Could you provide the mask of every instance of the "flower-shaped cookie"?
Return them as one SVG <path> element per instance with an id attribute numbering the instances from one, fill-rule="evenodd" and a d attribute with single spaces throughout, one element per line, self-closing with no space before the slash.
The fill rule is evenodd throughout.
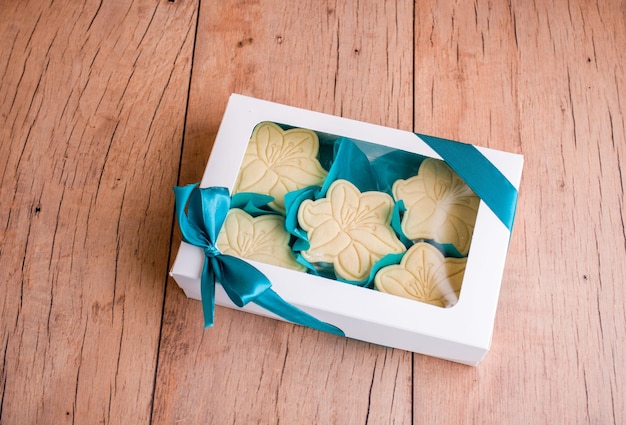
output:
<path id="1" fill-rule="evenodd" d="M 428 158 L 422 162 L 418 174 L 406 180 L 399 180 L 394 183 L 392 190 L 396 200 L 403 200 L 407 210 L 402 220 L 402 230 L 408 238 L 413 240 L 430 239 L 443 244 L 453 244 L 462 255 L 468 254 L 479 204 L 480 200 L 461 178 L 447 165 L 442 161 L 436 159 Z"/>
<path id="2" fill-rule="evenodd" d="M 379 291 L 423 302 L 442 307 L 452 307 L 458 300 L 466 264 L 466 258 L 444 258 L 437 248 L 425 242 L 419 242 L 412 246 L 403 257 L 400 264 L 385 267 L 379 270 L 375 277 L 375 288 Z"/>
<path id="3" fill-rule="evenodd" d="M 404 252 L 406 248 L 396 236 L 390 225 L 393 201 L 389 195 L 379 192 L 361 192 L 351 183 L 345 180 L 336 180 L 330 187 L 325 198 L 314 201 L 306 200 L 300 206 L 298 212 L 298 220 L 301 226 L 308 234 L 310 249 L 301 253 L 306 260 L 312 263 L 332 264 L 336 275 L 341 278 L 352 281 L 362 281 L 368 277 L 373 264 L 387 254 Z"/>
<path id="4" fill-rule="evenodd" d="M 297 262 L 289 245 L 290 235 L 284 228 L 284 218 L 276 215 L 265 215 L 254 218 L 240 209 L 231 209 L 228 213 L 224 224 L 216 242 L 216 246 L 222 253 L 300 271 L 306 271 L 305 267 Z"/>
<path id="5" fill-rule="evenodd" d="M 275 124 L 270 122 L 262 122 L 256 126 L 253 132 L 245 154 L 239 175 L 232 193 L 247 192 L 253 192 L 273 196 L 274 200 L 270 205 L 280 211 L 285 212 L 284 195 L 289 192 L 313 185 L 321 185 L 327 174 L 318 161 L 319 140 L 315 132 L 305 129 L 292 129 L 285 131 Z"/>

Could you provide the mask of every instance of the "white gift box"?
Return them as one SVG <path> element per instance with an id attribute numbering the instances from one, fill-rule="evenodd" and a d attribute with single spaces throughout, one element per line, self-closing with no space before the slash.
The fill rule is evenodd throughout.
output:
<path id="1" fill-rule="evenodd" d="M 347 337 L 433 356 L 469 365 L 476 365 L 485 355 L 490 347 L 500 287 L 510 238 L 510 230 L 481 199 L 476 220 L 459 299 L 452 308 L 443 308 L 305 273 L 253 261 L 246 260 L 264 274 L 272 283 L 272 289 L 286 301 L 317 318 L 340 328 Z M 230 98 L 207 166 L 200 187 L 221 186 L 232 191 L 253 129 L 259 122 L 268 121 L 381 145 L 429 157 L 442 158 L 416 134 L 233 94 Z M 204 262 L 204 253 L 201 248 L 182 242 L 170 274 L 189 298 L 201 299 L 200 279 Z M 523 161 L 521 155 L 477 147 L 478 151 L 517 189 L 520 183 Z M 216 285 L 215 304 L 237 309 L 221 287 Z M 243 307 L 244 311 L 280 319 L 269 311 L 251 303 Z"/>

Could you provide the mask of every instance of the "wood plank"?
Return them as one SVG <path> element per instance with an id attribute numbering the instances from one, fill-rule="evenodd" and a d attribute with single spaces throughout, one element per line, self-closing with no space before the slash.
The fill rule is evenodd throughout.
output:
<path id="1" fill-rule="evenodd" d="M 525 154 L 526 159 L 519 208 L 504 279 L 491 353 L 477 369 L 465 369 L 447 362 L 421 357 L 415 357 L 414 408 L 416 423 L 461 423 L 624 423 L 626 419 L 626 357 L 625 352 L 626 252 L 623 157 L 626 153 L 625 102 L 626 75 L 624 71 L 626 36 L 623 2 L 515 2 L 511 3 L 480 1 L 473 3 L 438 2 L 430 8 L 416 9 L 416 130 Z"/>
<path id="2" fill-rule="evenodd" d="M 312 2 L 292 2 L 288 7 L 282 2 L 269 0 L 260 2 L 203 2 L 201 6 L 180 180 L 181 185 L 200 180 L 229 94 L 236 92 L 296 106 L 405 129 L 412 127 L 412 39 L 412 2 Z M 161 355 L 159 359 L 155 400 L 154 423 L 318 423 L 411 423 L 411 354 L 330 335 L 301 327 L 218 307 L 214 329 L 202 330 L 201 303 L 186 298 L 171 280 L 167 288 Z"/>
<path id="3" fill-rule="evenodd" d="M 177 1 L 85 2 L 59 0 L 47 2 L 32 1 L 4 4 L 0 25 L 1 46 L 0 65 L 0 275 L 4 281 L 0 288 L 1 403 L 0 422 L 9 424 L 116 423 L 148 424 L 150 417 L 172 217 L 173 202 L 168 187 L 175 183 L 180 153 L 196 16 L 196 2 Z"/>

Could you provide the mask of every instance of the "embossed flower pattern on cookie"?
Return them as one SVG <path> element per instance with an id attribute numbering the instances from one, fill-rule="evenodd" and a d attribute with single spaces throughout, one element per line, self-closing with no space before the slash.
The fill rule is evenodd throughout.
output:
<path id="1" fill-rule="evenodd" d="M 308 234 L 310 248 L 300 254 L 311 263 L 332 264 L 336 275 L 346 280 L 361 281 L 368 277 L 373 264 L 387 254 L 404 252 L 406 248 L 396 236 L 390 225 L 393 201 L 389 195 L 379 192 L 361 192 L 351 183 L 345 180 L 337 180 L 330 187 L 325 198 L 314 201 L 308 200 L 301 204 L 298 213 L 298 220 L 302 227 Z"/>
<path id="2" fill-rule="evenodd" d="M 242 210 L 238 209 L 231 209 L 228 213 L 224 224 L 216 242 L 217 247 L 222 253 L 300 271 L 305 271 L 305 267 L 297 262 L 289 245 L 290 235 L 284 228 L 284 218 L 276 215 L 265 215 L 254 218 Z"/>
<path id="3" fill-rule="evenodd" d="M 466 258 L 445 258 L 436 247 L 424 242 L 419 242 L 412 246 L 405 254 L 399 265 L 388 266 L 379 270 L 375 278 L 375 286 L 377 290 L 406 298 L 413 299 L 441 307 L 452 307 L 458 300 L 466 264 Z"/>
<path id="4" fill-rule="evenodd" d="M 321 185 L 327 174 L 320 164 L 317 158 L 319 147 L 319 142 L 317 134 L 311 130 L 295 128 L 285 131 L 275 124 L 270 122 L 262 122 L 256 126 L 253 132 L 245 154 L 239 175 L 234 187 L 233 193 L 246 192 L 254 192 L 273 196 L 274 200 L 270 205 L 281 212 L 285 212 L 284 195 L 289 192 L 313 185 Z"/>
<path id="5" fill-rule="evenodd" d="M 408 238 L 413 240 L 428 239 L 444 244 L 453 244 L 462 255 L 468 254 L 479 204 L 480 200 L 461 178 L 447 165 L 442 161 L 430 158 L 422 162 L 417 175 L 405 180 L 399 180 L 394 183 L 392 190 L 396 200 L 403 200 L 407 209 L 401 224 L 403 231 Z"/>

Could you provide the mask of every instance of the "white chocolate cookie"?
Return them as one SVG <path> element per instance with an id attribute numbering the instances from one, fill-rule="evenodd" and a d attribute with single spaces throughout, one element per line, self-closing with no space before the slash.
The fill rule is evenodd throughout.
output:
<path id="1" fill-rule="evenodd" d="M 262 122 L 255 127 L 248 145 L 238 177 L 232 193 L 251 192 L 273 196 L 274 200 L 270 205 L 281 212 L 285 212 L 284 195 L 289 192 L 313 185 L 321 185 L 328 173 L 321 166 L 318 160 L 319 141 L 316 133 L 310 130 L 297 128 L 284 131 L 276 124 L 269 122 Z"/>
<path id="2" fill-rule="evenodd" d="M 458 301 L 467 259 L 451 258 L 445 258 L 437 248 L 425 242 L 419 242 L 412 246 L 403 257 L 400 264 L 388 266 L 379 270 L 375 277 L 375 288 L 380 291 L 402 297 L 416 300 L 441 307 L 451 307 Z"/>
<path id="3" fill-rule="evenodd" d="M 361 193 L 353 184 L 345 180 L 336 180 L 330 187 L 325 198 L 314 201 L 308 200 L 301 204 L 298 211 L 298 220 L 301 226 L 308 234 L 310 248 L 301 253 L 306 260 L 314 264 L 332 264 L 335 273 L 338 277 L 352 281 L 362 281 L 369 276 L 372 265 L 386 255 L 405 252 L 406 248 L 396 236 L 390 224 L 394 202 L 391 197 L 384 193 L 374 191 Z"/>
<path id="4" fill-rule="evenodd" d="M 290 235 L 284 228 L 284 218 L 277 215 L 265 215 L 254 218 L 242 210 L 238 209 L 231 209 L 228 213 L 224 224 L 216 242 L 216 246 L 222 253 L 260 262 L 300 271 L 306 271 L 305 267 L 297 262 L 289 245 Z"/>
<path id="5" fill-rule="evenodd" d="M 406 180 L 399 180 L 394 183 L 392 190 L 395 198 L 403 201 L 407 210 L 403 217 L 401 225 L 403 231 L 408 238 L 412 240 L 430 239 L 443 244 L 453 244 L 462 255 L 468 254 L 479 204 L 480 200 L 461 178 L 446 164 L 440 160 L 429 158 L 422 162 L 418 174 Z"/>

